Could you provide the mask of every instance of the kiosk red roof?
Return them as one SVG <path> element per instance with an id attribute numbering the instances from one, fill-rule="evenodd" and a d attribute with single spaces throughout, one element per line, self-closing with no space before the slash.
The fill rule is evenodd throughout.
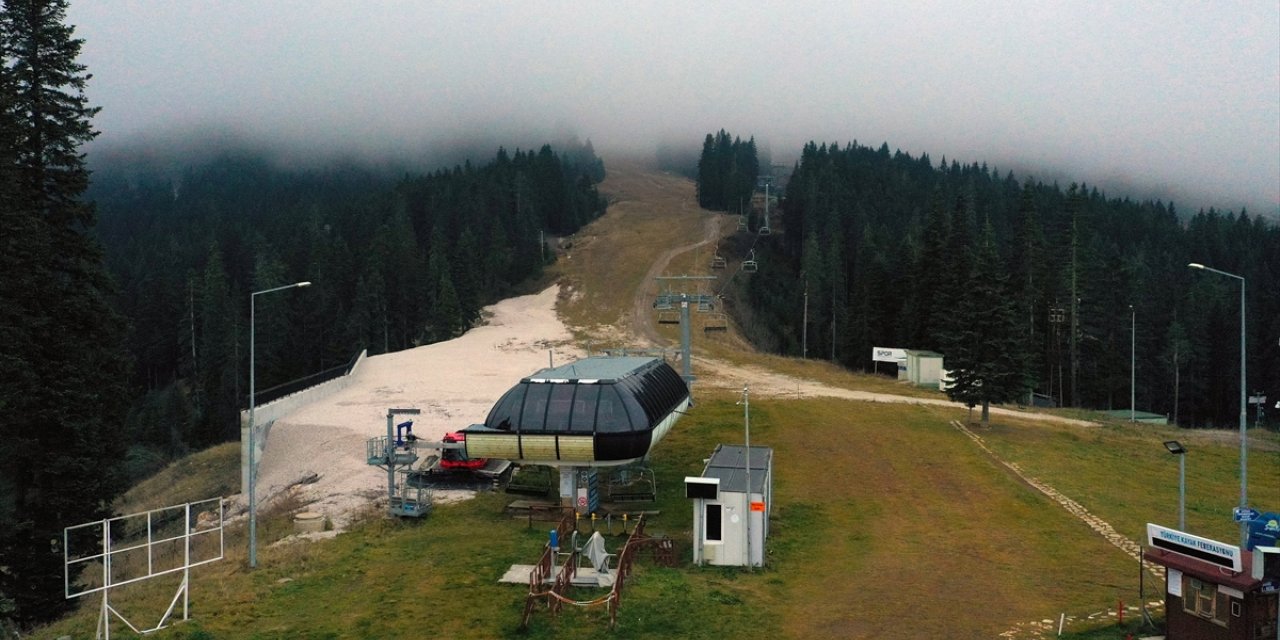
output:
<path id="1" fill-rule="evenodd" d="M 1247 592 L 1260 588 L 1262 581 L 1251 578 L 1252 553 L 1245 553 L 1241 555 L 1242 571 L 1237 573 L 1191 557 L 1160 549 L 1148 549 L 1144 554 L 1146 559 L 1169 568 L 1176 569 L 1192 576 Z"/>

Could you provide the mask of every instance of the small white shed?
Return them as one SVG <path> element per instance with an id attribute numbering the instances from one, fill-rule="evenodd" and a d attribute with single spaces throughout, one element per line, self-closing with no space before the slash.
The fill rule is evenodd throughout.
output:
<path id="1" fill-rule="evenodd" d="M 686 494 L 693 502 L 693 559 L 695 563 L 723 566 L 748 566 L 762 566 L 772 504 L 772 448 L 751 446 L 749 453 L 745 446 L 719 444 L 715 450 L 700 477 L 685 477 Z"/>
<path id="2" fill-rule="evenodd" d="M 943 365 L 943 355 L 932 351 L 916 350 L 906 350 L 906 379 L 915 385 L 920 386 L 939 387 L 939 381 L 942 377 Z"/>

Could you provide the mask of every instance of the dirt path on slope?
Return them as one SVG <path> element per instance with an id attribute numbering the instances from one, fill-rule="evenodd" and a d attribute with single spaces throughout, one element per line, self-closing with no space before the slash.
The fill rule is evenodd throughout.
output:
<path id="1" fill-rule="evenodd" d="M 653 305 L 654 298 L 658 291 L 655 278 L 663 274 L 674 257 L 718 241 L 720 237 L 721 216 L 714 216 L 707 219 L 704 225 L 704 236 L 702 240 L 664 252 L 656 259 L 644 277 L 646 285 L 637 290 L 633 303 L 633 326 L 639 338 L 655 347 L 668 346 L 672 344 L 660 335 L 655 324 Z"/>
<path id="2" fill-rule="evenodd" d="M 722 389 L 736 391 L 749 384 L 752 397 L 796 398 L 827 397 L 859 401 L 926 405 L 968 410 L 965 404 L 940 398 L 925 398 L 859 390 L 833 386 L 810 379 L 776 372 L 758 366 L 731 364 L 720 360 L 694 356 L 693 361 L 699 376 L 699 385 L 705 388 Z M 989 411 L 993 414 L 1035 420 L 1050 421 L 1084 427 L 1096 427 L 1098 423 L 1049 414 L 992 406 Z"/>
<path id="3" fill-rule="evenodd" d="M 834 386 L 810 379 L 779 373 L 760 366 L 734 364 L 698 353 L 698 340 L 695 336 L 693 364 L 700 388 L 737 390 L 749 384 L 753 395 L 767 397 L 829 397 L 860 401 L 916 404 L 968 409 L 964 404 L 939 398 L 924 398 L 866 391 Z M 619 202 L 654 210 L 677 210 L 691 213 L 696 209 L 695 192 L 688 179 L 648 168 L 638 163 L 610 164 L 609 194 Z M 664 251 L 653 261 L 632 298 L 629 323 L 636 339 L 655 347 L 679 346 L 661 335 L 656 328 L 653 300 L 658 291 L 654 278 L 663 274 L 674 259 L 684 254 L 718 242 L 722 236 L 721 223 L 725 216 L 713 215 L 704 222 L 702 239 Z M 992 414 L 1092 427 L 1097 423 L 1048 414 L 991 406 Z"/>

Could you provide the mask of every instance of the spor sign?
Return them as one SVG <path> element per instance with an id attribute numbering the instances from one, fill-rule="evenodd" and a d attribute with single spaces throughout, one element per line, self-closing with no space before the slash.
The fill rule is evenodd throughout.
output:
<path id="1" fill-rule="evenodd" d="M 899 363 L 907 360 L 905 349 L 895 348 L 891 348 L 873 347 L 873 361 Z"/>

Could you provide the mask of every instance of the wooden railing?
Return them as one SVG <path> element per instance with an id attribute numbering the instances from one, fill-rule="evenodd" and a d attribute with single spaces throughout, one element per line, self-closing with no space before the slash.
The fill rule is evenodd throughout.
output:
<path id="1" fill-rule="evenodd" d="M 666 538 L 653 538 L 644 533 L 645 519 L 643 515 L 636 520 L 635 526 L 619 554 L 612 587 L 607 595 L 589 601 L 574 601 L 568 597 L 568 592 L 573 583 L 579 561 L 579 553 L 575 548 L 569 552 L 564 563 L 556 574 L 550 589 L 544 588 L 554 569 L 555 553 L 548 545 L 530 574 L 529 589 L 521 624 L 522 630 L 527 627 L 538 602 L 545 600 L 552 615 L 558 615 L 564 604 L 586 607 L 608 605 L 611 629 L 615 627 L 623 590 L 632 573 L 637 554 L 646 547 L 659 547 Z M 563 517 L 559 528 L 562 539 L 573 526 L 572 512 Z"/>
<path id="2" fill-rule="evenodd" d="M 542 592 L 543 587 L 553 575 L 556 551 L 551 547 L 549 540 L 544 547 L 544 551 L 530 573 L 529 586 L 529 594 L 526 600 L 521 626 L 523 628 L 527 626 L 537 602 L 547 596 L 548 592 Z M 556 527 L 558 541 L 567 541 L 576 525 L 575 513 L 570 509 L 566 509 Z M 552 597 L 549 606 L 555 614 L 559 612 L 559 600 Z M 567 587 L 560 588 L 560 580 L 558 576 L 553 584 L 553 591 L 562 594 Z"/>

